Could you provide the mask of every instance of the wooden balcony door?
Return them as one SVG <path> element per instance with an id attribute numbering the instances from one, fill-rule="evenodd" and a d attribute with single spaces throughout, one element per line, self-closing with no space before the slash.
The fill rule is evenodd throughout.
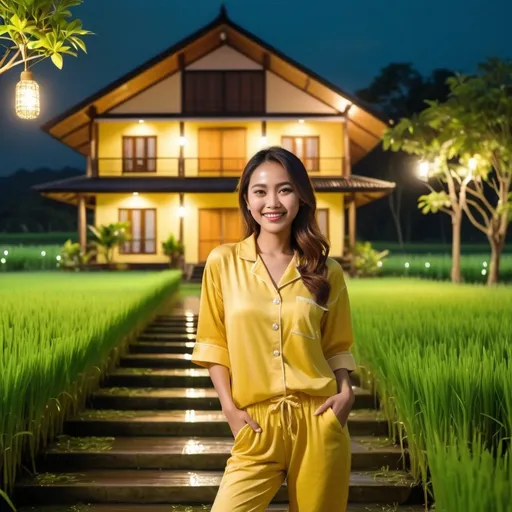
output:
<path id="1" fill-rule="evenodd" d="M 156 172 L 156 150 L 157 140 L 155 136 L 123 136 L 123 172 L 127 173 L 132 172 Z"/>
<path id="2" fill-rule="evenodd" d="M 213 209 L 199 209 L 199 262 L 205 262 L 210 252 L 216 247 L 222 244 L 229 243 L 235 243 L 241 240 L 243 235 L 241 214 L 237 208 L 218 208 Z"/>
<path id="3" fill-rule="evenodd" d="M 319 136 L 282 136 L 282 146 L 289 151 L 295 154 L 303 163 L 308 172 L 314 172 L 319 171 Z"/>
<path id="4" fill-rule="evenodd" d="M 198 149 L 199 163 L 198 168 L 200 176 L 240 175 L 245 165 L 246 157 L 246 132 L 245 128 L 200 128 L 198 136 Z"/>

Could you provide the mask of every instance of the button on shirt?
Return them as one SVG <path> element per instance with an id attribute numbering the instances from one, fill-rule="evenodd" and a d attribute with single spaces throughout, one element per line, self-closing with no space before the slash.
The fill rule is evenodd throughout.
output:
<path id="1" fill-rule="evenodd" d="M 316 396 L 330 396 L 338 392 L 334 371 L 341 368 L 351 371 L 356 370 L 356 363 L 350 351 L 353 341 L 353 335 L 348 294 L 341 266 L 331 258 L 327 259 L 328 277 L 331 287 L 329 299 L 326 305 L 320 306 L 303 283 L 297 265 L 297 255 L 292 259 L 276 287 L 256 249 L 256 238 L 254 234 L 239 243 L 222 245 L 214 249 L 208 257 L 203 276 L 196 343 L 192 355 L 192 362 L 205 367 L 215 364 L 226 366 L 230 372 L 233 401 L 240 408 L 278 396 L 299 391 Z"/>

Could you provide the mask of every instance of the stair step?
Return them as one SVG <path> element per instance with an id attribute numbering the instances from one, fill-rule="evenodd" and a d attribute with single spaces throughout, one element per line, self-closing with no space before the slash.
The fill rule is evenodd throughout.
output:
<path id="1" fill-rule="evenodd" d="M 196 368 L 201 368 L 196 364 L 192 363 L 190 354 L 125 354 L 120 360 L 120 367 L 153 368 L 166 368 L 170 369 L 175 368 L 187 368 L 191 369 Z"/>
<path id="2" fill-rule="evenodd" d="M 110 387 L 101 388 L 91 395 L 89 402 L 93 408 L 104 409 L 183 409 L 219 410 L 221 405 L 215 388 L 159 388 L 145 387 L 141 388 Z M 374 404 L 374 399 L 369 391 L 354 386 L 355 402 L 352 409 L 370 409 Z"/>
<path id="3" fill-rule="evenodd" d="M 141 368 L 117 368 L 109 374 L 105 383 L 107 386 L 126 387 L 170 387 L 205 388 L 213 386 L 210 378 L 208 370 L 199 367 L 196 369 L 163 369 Z"/>
<path id="4" fill-rule="evenodd" d="M 105 505 L 93 504 L 86 505 L 82 504 L 77 504 L 73 506 L 55 506 L 55 505 L 36 507 L 23 507 L 17 512 L 208 512 L 212 509 L 210 505 L 174 505 L 170 510 L 168 505 L 147 505 L 125 504 L 109 504 Z M 373 505 L 366 503 L 353 503 L 348 506 L 347 512 L 425 512 L 424 506 L 407 506 L 407 505 L 384 509 L 381 505 Z M 289 512 L 288 506 L 283 504 L 276 504 L 268 507 L 265 512 Z"/>
<path id="5" fill-rule="evenodd" d="M 78 436 L 187 436 L 230 437 L 231 433 L 223 413 L 219 411 L 192 410 L 188 411 L 178 410 L 173 411 L 141 410 L 100 410 L 88 409 L 64 422 L 64 434 Z M 372 435 L 384 437 L 388 436 L 388 424 L 381 411 L 360 409 L 350 411 L 348 423 L 351 436 L 359 436 Z"/>
<path id="6" fill-rule="evenodd" d="M 182 354 L 187 353 L 191 354 L 195 344 L 194 341 L 185 342 L 175 341 L 168 342 L 156 341 L 147 342 L 143 341 L 140 341 L 133 343 L 129 346 L 130 353 L 134 354 L 141 353 L 147 354 L 148 353 L 178 353 Z"/>
<path id="7" fill-rule="evenodd" d="M 30 477 L 21 478 L 16 485 L 14 500 L 17 505 L 26 505 L 35 502 L 39 504 L 70 504 L 80 501 L 95 503 L 139 503 L 143 504 L 188 503 L 213 503 L 222 475 L 221 471 L 137 470 L 116 470 L 103 469 L 53 474 L 41 473 L 34 478 Z M 412 492 L 412 478 L 404 473 L 396 471 L 361 472 L 353 471 L 350 476 L 349 502 L 392 503 L 404 504 Z M 273 502 L 287 502 L 286 486 L 282 485 Z"/>
<path id="8" fill-rule="evenodd" d="M 76 437 L 63 435 L 46 449 L 37 466 L 38 470 L 58 472 L 63 469 L 77 471 L 96 468 L 111 469 L 115 468 L 122 469 L 139 468 L 154 469 L 224 470 L 233 446 L 233 439 L 224 437 L 168 437 L 164 438 L 154 437 Z M 367 436 L 351 436 L 352 454 L 352 470 L 377 470 L 384 467 L 396 470 L 402 469 L 400 447 L 392 444 L 390 439 Z"/>
<path id="9" fill-rule="evenodd" d="M 172 341 L 179 342 L 194 342 L 196 339 L 196 334 L 178 334 L 158 333 L 146 334 L 142 333 L 137 337 L 137 341 L 142 341 L 146 342 L 150 341 L 161 342 L 168 342 Z"/>
<path id="10" fill-rule="evenodd" d="M 151 324 L 144 329 L 144 333 L 155 333 L 190 334 L 195 334 L 197 329 L 196 326 L 190 326 L 190 327 L 183 325 L 166 326 L 156 325 Z"/>
<path id="11" fill-rule="evenodd" d="M 182 327 L 197 327 L 197 320 L 189 320 L 185 319 L 181 320 L 172 320 L 156 319 L 146 327 L 177 327 L 175 326 Z"/>
<path id="12" fill-rule="evenodd" d="M 196 387 L 203 388 L 212 386 L 212 382 L 209 376 L 208 370 L 191 363 L 190 368 L 169 368 L 149 367 L 145 368 L 140 366 L 132 367 L 129 366 L 116 368 L 105 378 L 105 386 L 130 387 L 187 387 L 192 388 Z M 360 386 L 360 376 L 354 371 L 350 376 L 353 386 Z M 150 343 L 144 343 L 145 346 L 143 350 L 147 350 L 149 355 L 151 348 L 145 348 Z M 129 358 L 125 364 L 130 365 Z M 186 363 L 180 360 L 181 365 Z M 141 354 L 129 354 L 133 356 Z M 156 343 L 157 347 L 161 344 Z"/>

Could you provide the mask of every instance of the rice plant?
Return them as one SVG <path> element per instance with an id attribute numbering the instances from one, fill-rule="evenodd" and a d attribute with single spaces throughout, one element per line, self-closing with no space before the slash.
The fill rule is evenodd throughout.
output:
<path id="1" fill-rule="evenodd" d="M 9 493 L 22 462 L 30 466 L 35 473 L 35 455 L 57 434 L 61 432 L 63 422 L 68 414 L 74 414 L 83 406 L 86 395 L 96 386 L 103 368 L 110 363 L 109 357 L 122 340 L 138 330 L 146 319 L 179 285 L 180 273 L 173 271 L 157 273 L 102 274 L 64 273 L 33 273 L 5 274 L 0 277 L 0 488 Z"/>
<path id="2" fill-rule="evenodd" d="M 411 471 L 414 477 L 422 480 L 426 490 L 432 491 L 436 499 L 436 510 L 475 512 L 483 510 L 500 510 L 499 505 L 504 499 L 502 494 L 495 495 L 496 508 L 451 508 L 443 502 L 444 496 L 452 490 L 441 463 L 429 465 L 429 454 L 442 460 L 441 446 L 447 447 L 447 455 L 452 461 L 450 468 L 469 489 L 474 475 L 487 470 L 492 461 L 501 481 L 507 476 L 501 456 L 507 449 L 512 431 L 512 314 L 512 288 L 503 286 L 491 289 L 481 285 L 454 285 L 415 279 L 383 279 L 350 282 L 350 290 L 356 336 L 355 353 L 366 372 L 371 372 L 395 437 L 407 446 L 411 457 Z M 461 458 L 460 463 L 455 463 L 457 455 Z"/>

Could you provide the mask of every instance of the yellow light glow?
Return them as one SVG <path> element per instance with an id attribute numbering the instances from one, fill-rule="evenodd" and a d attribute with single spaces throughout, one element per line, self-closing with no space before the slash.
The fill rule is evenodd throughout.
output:
<path id="1" fill-rule="evenodd" d="M 39 116 L 40 110 L 39 86 L 33 78 L 32 72 L 28 71 L 24 71 L 21 73 L 20 80 L 16 86 L 15 104 L 16 114 L 22 119 L 35 119 Z"/>
<path id="2" fill-rule="evenodd" d="M 182 136 L 180 136 L 179 139 L 179 145 L 181 146 L 185 146 L 187 142 L 187 141 L 186 137 Z"/>
<path id="3" fill-rule="evenodd" d="M 268 141 L 267 137 L 265 136 L 261 136 L 260 139 L 260 144 L 262 147 L 267 145 Z"/>
<path id="4" fill-rule="evenodd" d="M 139 119 L 138 123 L 141 124 L 143 124 L 145 121 L 143 119 Z"/>
<path id="5" fill-rule="evenodd" d="M 473 157 L 469 159 L 468 164 L 468 168 L 472 171 L 474 171 L 477 167 L 477 163 L 478 165 L 477 159 L 474 157 Z"/>
<path id="6" fill-rule="evenodd" d="M 418 166 L 418 178 L 424 181 L 428 181 L 429 169 L 430 171 L 430 166 L 429 162 L 425 161 L 421 161 Z"/>
<path id="7" fill-rule="evenodd" d="M 300 119 L 297 121 L 301 124 L 304 124 L 305 120 L 304 122 L 304 119 Z"/>
<path id="8" fill-rule="evenodd" d="M 179 206 L 178 211 L 178 216 L 181 218 L 185 217 L 185 207 L 183 206 Z"/>
<path id="9" fill-rule="evenodd" d="M 137 192 L 133 192 L 132 196 L 133 194 L 133 196 L 137 196 L 140 194 Z"/>

